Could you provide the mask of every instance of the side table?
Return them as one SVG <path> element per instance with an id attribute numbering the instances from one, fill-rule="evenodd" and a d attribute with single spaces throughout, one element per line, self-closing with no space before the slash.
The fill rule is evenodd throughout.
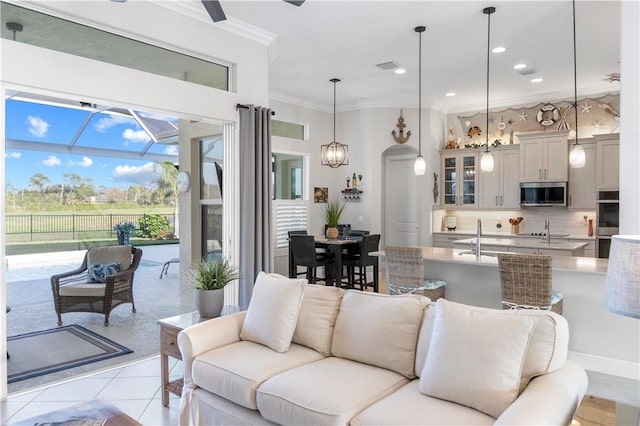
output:
<path id="1" fill-rule="evenodd" d="M 211 318 L 201 318 L 197 311 L 186 313 L 158 320 L 160 327 L 160 352 L 161 370 L 162 406 L 168 406 L 169 402 L 169 392 L 179 396 L 181 395 L 183 384 L 183 378 L 169 381 L 169 365 L 168 356 L 175 359 L 182 360 L 181 354 L 177 342 L 177 337 L 179 332 L 188 327 L 203 321 L 209 320 Z M 227 315 L 242 311 L 240 307 L 226 305 L 222 311 L 221 316 Z"/>

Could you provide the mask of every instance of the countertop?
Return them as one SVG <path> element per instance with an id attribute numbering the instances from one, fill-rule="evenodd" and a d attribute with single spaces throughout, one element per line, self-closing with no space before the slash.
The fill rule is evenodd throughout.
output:
<path id="1" fill-rule="evenodd" d="M 556 250 L 573 251 L 586 246 L 586 242 L 576 242 L 552 241 L 548 245 L 545 240 L 544 240 L 539 237 L 535 238 L 519 238 L 515 239 L 509 238 L 491 238 L 481 237 L 481 246 L 529 248 L 538 249 L 543 248 L 546 250 Z M 453 242 L 454 245 L 466 246 L 467 248 L 471 247 L 475 247 L 476 238 L 465 238 Z"/>
<path id="2" fill-rule="evenodd" d="M 484 231 L 483 229 L 482 235 L 484 237 L 503 238 L 542 239 L 542 236 L 534 236 L 529 233 L 524 233 L 514 234 L 507 232 L 498 232 Z M 433 235 L 440 235 L 453 236 L 458 235 L 461 239 L 467 237 L 475 237 L 477 231 L 473 230 L 467 231 L 433 231 Z M 589 236 L 581 234 L 554 235 L 552 232 L 551 239 L 567 239 L 591 241 L 595 241 L 595 236 Z"/>
<path id="3" fill-rule="evenodd" d="M 421 247 L 423 254 L 423 258 L 427 261 L 433 261 L 447 263 L 474 265 L 497 268 L 498 263 L 496 255 L 483 255 L 478 258 L 468 250 L 432 247 Z M 554 256 L 552 263 L 552 270 L 575 272 L 593 274 L 606 274 L 608 263 L 608 259 L 570 256 Z M 378 256 L 384 257 L 384 251 L 378 251 L 370 254 Z"/>

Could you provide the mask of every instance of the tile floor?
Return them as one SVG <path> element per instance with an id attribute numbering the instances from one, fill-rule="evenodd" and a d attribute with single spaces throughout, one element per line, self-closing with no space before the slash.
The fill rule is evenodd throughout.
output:
<path id="1" fill-rule="evenodd" d="M 170 402 L 168 408 L 161 405 L 160 360 L 157 355 L 125 366 L 116 367 L 70 380 L 10 395 L 8 399 L 0 402 L 0 422 L 9 425 L 16 422 L 92 399 L 101 399 L 107 401 L 128 415 L 144 425 L 152 426 L 177 425 L 179 413 L 179 397 L 170 393 Z M 182 377 L 182 362 L 170 358 L 170 380 Z"/>

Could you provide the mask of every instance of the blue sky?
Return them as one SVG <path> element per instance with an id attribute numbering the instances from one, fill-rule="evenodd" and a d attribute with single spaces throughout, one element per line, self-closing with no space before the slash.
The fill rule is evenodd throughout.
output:
<path id="1" fill-rule="evenodd" d="M 96 187 L 103 185 L 108 188 L 114 186 L 125 188 L 133 184 L 149 186 L 157 179 L 159 169 L 153 161 L 122 158 L 109 158 L 100 156 L 69 154 L 65 152 L 54 152 L 19 150 L 6 148 L 5 153 L 5 167 L 6 183 L 18 189 L 30 189 L 29 180 L 35 173 L 41 173 L 50 179 L 49 185 L 63 183 L 65 173 L 75 173 L 84 178 L 92 177 Z M 10 99 L 6 101 L 6 138 L 58 144 L 65 146 L 69 144 L 89 113 L 85 110 L 22 101 Z M 130 117 L 100 113 L 94 115 L 79 139 L 76 145 L 80 147 L 94 147 L 114 149 L 132 152 L 140 152 L 148 142 L 149 138 L 140 126 Z M 177 146 L 155 145 L 148 152 L 177 155 Z"/>

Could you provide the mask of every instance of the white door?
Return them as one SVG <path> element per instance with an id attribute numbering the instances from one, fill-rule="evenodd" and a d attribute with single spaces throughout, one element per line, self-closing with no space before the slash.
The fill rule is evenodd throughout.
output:
<path id="1" fill-rule="evenodd" d="M 415 154 L 411 156 L 404 155 L 387 157 L 385 161 L 386 176 L 385 183 L 385 240 L 384 245 L 407 246 L 418 246 L 420 233 L 418 207 L 419 203 L 418 184 L 418 178 L 414 173 Z"/>

